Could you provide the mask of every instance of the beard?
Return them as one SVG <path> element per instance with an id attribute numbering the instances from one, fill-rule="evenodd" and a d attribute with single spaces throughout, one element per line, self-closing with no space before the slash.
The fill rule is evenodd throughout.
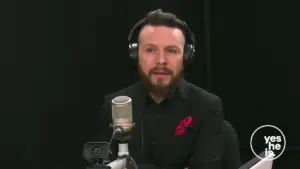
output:
<path id="1" fill-rule="evenodd" d="M 165 67 L 162 67 L 158 66 L 153 68 L 148 71 L 148 73 L 143 72 L 139 64 L 138 68 L 138 72 L 141 79 L 144 83 L 149 91 L 151 93 L 157 96 L 163 96 L 169 92 L 171 90 L 170 89 L 178 87 L 180 80 L 182 77 L 183 68 L 177 73 L 175 73 L 171 70 Z M 155 71 L 162 71 L 167 72 L 168 76 L 167 74 L 166 77 L 158 77 L 154 78 L 153 75 Z"/>

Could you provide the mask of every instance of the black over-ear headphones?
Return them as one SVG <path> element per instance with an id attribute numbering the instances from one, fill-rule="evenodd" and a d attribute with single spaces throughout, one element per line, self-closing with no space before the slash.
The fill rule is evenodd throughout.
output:
<path id="1" fill-rule="evenodd" d="M 184 57 L 184 64 L 191 63 L 193 59 L 195 51 L 196 40 L 194 35 L 192 31 L 189 28 L 186 23 L 180 20 L 183 28 L 186 41 L 184 48 L 183 59 Z M 134 35 L 136 32 L 138 30 L 144 25 L 146 18 L 144 18 L 137 22 L 131 29 L 128 37 L 129 47 L 129 54 L 131 59 L 136 63 L 138 59 L 138 42 L 137 38 L 135 39 L 134 40 Z"/>

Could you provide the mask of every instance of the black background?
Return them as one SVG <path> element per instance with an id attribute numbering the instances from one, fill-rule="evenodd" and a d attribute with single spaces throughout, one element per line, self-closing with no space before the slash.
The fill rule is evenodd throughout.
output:
<path id="1" fill-rule="evenodd" d="M 299 113 L 297 105 L 299 86 L 299 67 L 295 59 L 298 55 L 297 20 L 291 18 L 297 13 L 293 5 L 279 1 L 267 1 L 211 0 L 209 10 L 205 13 L 203 1 L 137 1 L 44 1 L 13 1 L 1 2 L 1 31 L 1 109 L 2 148 L 5 163 L 11 167 L 70 169 L 83 168 L 82 148 L 85 142 L 90 141 L 97 132 L 96 121 L 104 95 L 134 83 L 136 79 L 128 64 L 127 43 L 127 35 L 132 25 L 140 19 L 150 10 L 158 8 L 175 13 L 189 24 L 197 39 L 197 50 L 195 63 L 187 75 L 188 80 L 218 95 L 223 99 L 225 116 L 238 132 L 243 163 L 253 158 L 249 144 L 251 134 L 259 125 L 269 124 L 276 125 L 285 133 L 287 141 L 287 150 L 282 157 L 275 161 L 275 168 L 293 168 L 300 155 L 300 143 L 298 119 Z"/>

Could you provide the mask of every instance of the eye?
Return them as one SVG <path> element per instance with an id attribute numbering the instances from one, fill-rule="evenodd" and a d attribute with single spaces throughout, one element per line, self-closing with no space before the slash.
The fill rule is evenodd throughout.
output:
<path id="1" fill-rule="evenodd" d="M 172 54 L 176 54 L 177 52 L 177 50 L 173 49 L 167 49 L 167 52 Z"/>
<path id="2" fill-rule="evenodd" d="M 152 48 L 147 48 L 146 51 L 147 53 L 151 53 L 154 52 L 154 49 Z"/>

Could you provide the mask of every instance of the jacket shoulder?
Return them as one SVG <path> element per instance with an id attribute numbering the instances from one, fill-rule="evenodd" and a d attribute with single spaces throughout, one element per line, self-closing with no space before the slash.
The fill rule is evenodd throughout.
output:
<path id="1" fill-rule="evenodd" d="M 222 101 L 220 97 L 215 94 L 211 93 L 206 90 L 191 83 L 189 83 L 187 84 L 188 88 L 190 97 L 191 98 L 194 100 L 195 104 L 196 105 L 203 108 L 204 107 L 211 109 L 213 109 L 210 111 L 220 111 L 220 110 L 222 106 Z"/>
<path id="2" fill-rule="evenodd" d="M 130 93 L 132 93 L 138 88 L 139 84 L 140 83 L 136 83 L 134 84 L 129 86 L 121 89 L 116 92 L 113 92 L 105 95 L 105 101 L 110 101 L 114 98 L 118 96 L 127 96 L 132 94 Z"/>
<path id="3" fill-rule="evenodd" d="M 194 97 L 201 98 L 201 100 L 209 102 L 213 102 L 220 99 L 220 97 L 213 93 L 209 92 L 206 90 L 191 83 L 188 83 L 189 88 L 192 94 L 193 92 L 194 96 Z"/>

